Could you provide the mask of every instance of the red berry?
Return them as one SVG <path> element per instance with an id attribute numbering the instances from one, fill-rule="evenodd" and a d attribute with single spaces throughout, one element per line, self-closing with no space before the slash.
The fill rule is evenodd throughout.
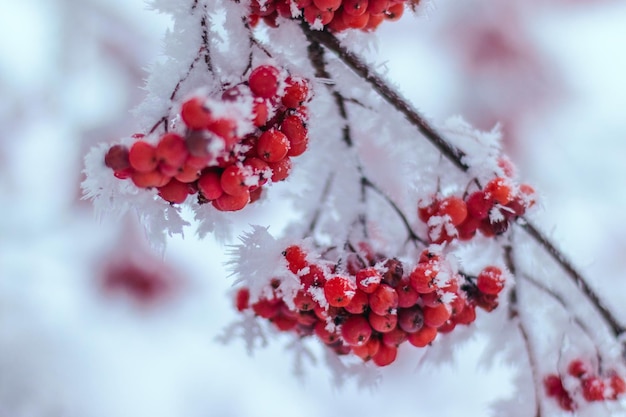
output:
<path id="1" fill-rule="evenodd" d="M 423 326 L 421 329 L 413 333 L 409 333 L 407 341 L 414 346 L 419 347 L 425 347 L 435 339 L 438 332 L 436 327 Z"/>
<path id="2" fill-rule="evenodd" d="M 346 14 L 354 16 L 359 16 L 365 13 L 368 7 L 368 0 L 344 0 L 342 6 L 343 4 L 343 9 Z"/>
<path id="3" fill-rule="evenodd" d="M 156 155 L 156 150 L 154 146 L 144 141 L 138 141 L 133 144 L 129 151 L 129 159 L 130 165 L 138 172 L 145 173 L 156 170 L 158 163 Z"/>
<path id="4" fill-rule="evenodd" d="M 396 314 L 389 314 L 380 315 L 371 310 L 368 316 L 368 320 L 372 328 L 377 331 L 381 333 L 385 333 L 391 331 L 396 327 L 398 318 Z"/>
<path id="5" fill-rule="evenodd" d="M 354 296 L 348 305 L 344 307 L 346 311 L 352 314 L 361 314 L 365 312 L 369 306 L 369 299 L 368 294 L 362 291 L 357 288 Z"/>
<path id="6" fill-rule="evenodd" d="M 257 144 L 257 153 L 261 159 L 269 163 L 275 163 L 286 157 L 289 150 L 289 141 L 283 133 L 275 129 L 271 129 L 264 132 L 259 136 Z"/>
<path id="7" fill-rule="evenodd" d="M 295 305 L 298 310 L 303 312 L 306 311 L 311 311 L 315 308 L 316 303 L 311 294 L 307 291 L 303 290 L 299 290 L 293 300 Z"/>
<path id="8" fill-rule="evenodd" d="M 312 4 L 304 8 L 304 20 L 311 25 L 321 24 L 323 26 L 327 25 L 333 20 L 334 12 L 326 10 L 321 10 L 313 4 Z"/>
<path id="9" fill-rule="evenodd" d="M 341 10 L 342 14 L 338 17 L 336 12 L 335 19 L 340 18 L 342 19 L 344 25 L 349 28 L 356 29 L 364 29 L 367 25 L 369 21 L 370 14 L 366 13 L 358 15 L 352 15 L 348 14 L 345 10 Z"/>
<path id="10" fill-rule="evenodd" d="M 282 103 L 285 107 L 294 109 L 300 106 L 307 100 L 308 96 L 308 84 L 305 80 L 292 77 L 288 77 L 286 80 L 286 85 L 284 94 L 282 98 Z"/>
<path id="11" fill-rule="evenodd" d="M 382 276 L 378 270 L 372 267 L 368 268 L 362 269 L 356 273 L 356 282 L 357 288 L 366 293 L 370 294 L 374 292 L 382 281 Z"/>
<path id="12" fill-rule="evenodd" d="M 288 331 L 293 329 L 297 326 L 297 321 L 295 317 L 291 317 L 284 315 L 280 314 L 271 319 L 272 323 L 281 331 Z"/>
<path id="13" fill-rule="evenodd" d="M 345 277 L 341 276 L 335 276 L 326 281 L 324 288 L 324 294 L 330 306 L 339 307 L 343 307 L 347 306 L 355 295 L 356 286 L 352 281 Z"/>
<path id="14" fill-rule="evenodd" d="M 303 289 L 307 289 L 311 287 L 315 287 L 320 288 L 325 286 L 326 281 L 326 277 L 324 271 L 320 266 L 314 264 L 309 266 L 309 271 L 305 274 L 300 277 Z"/>
<path id="15" fill-rule="evenodd" d="M 236 296 L 236 308 L 240 313 L 248 308 L 249 308 L 249 302 L 250 294 L 248 288 L 242 288 L 237 291 Z"/>
<path id="16" fill-rule="evenodd" d="M 352 346 L 362 346 L 368 341 L 372 333 L 372 328 L 366 318 L 360 315 L 352 315 L 345 320 L 340 329 L 343 340 L 348 344 Z"/>
<path id="17" fill-rule="evenodd" d="M 612 398 L 614 399 L 618 396 L 626 392 L 626 383 L 622 377 L 616 374 L 614 374 L 610 376 L 609 382 L 611 389 L 612 387 L 613 393 Z"/>
<path id="18" fill-rule="evenodd" d="M 326 344 L 331 344 L 335 342 L 339 339 L 337 332 L 333 331 L 332 332 L 327 329 L 328 324 L 324 321 L 318 321 L 315 326 L 314 331 L 317 336 Z"/>
<path id="19" fill-rule="evenodd" d="M 477 286 L 480 291 L 486 294 L 496 295 L 503 290 L 504 286 L 505 280 L 501 269 L 497 267 L 493 266 L 487 266 L 480 272 L 477 278 Z"/>
<path id="20" fill-rule="evenodd" d="M 289 157 L 285 157 L 285 158 L 277 162 L 272 163 L 268 163 L 269 166 L 272 172 L 271 178 L 272 182 L 277 182 L 282 181 L 288 177 L 291 170 L 291 160 Z"/>
<path id="21" fill-rule="evenodd" d="M 468 325 L 475 321 L 476 318 L 475 305 L 471 304 L 465 304 L 463 309 L 453 318 L 457 324 L 461 324 Z"/>
<path id="22" fill-rule="evenodd" d="M 424 318 L 422 308 L 418 305 L 408 308 L 402 308 L 398 310 L 398 326 L 403 330 L 408 333 L 415 333 L 423 327 L 424 323 Z"/>
<path id="23" fill-rule="evenodd" d="M 291 147 L 289 148 L 300 145 L 303 142 L 307 142 L 308 139 L 307 134 L 307 129 L 302 119 L 296 115 L 287 115 L 283 120 L 281 124 L 279 129 L 287 138 Z M 292 156 L 298 156 L 296 155 L 289 155 Z"/>
<path id="24" fill-rule="evenodd" d="M 408 278 L 404 278 L 397 287 L 396 290 L 398 294 L 398 307 L 405 308 L 411 307 L 415 305 L 419 299 L 420 295 L 413 287 L 410 283 Z"/>
<path id="25" fill-rule="evenodd" d="M 159 161 L 177 169 L 183 166 L 189 154 L 184 139 L 180 135 L 173 133 L 167 133 L 161 137 L 156 149 L 156 156 Z"/>
<path id="26" fill-rule="evenodd" d="M 369 297 L 369 302 L 371 310 L 375 313 L 382 316 L 395 312 L 395 310 L 398 306 L 398 294 L 394 288 L 386 284 L 380 284 L 376 289 Z"/>
<path id="27" fill-rule="evenodd" d="M 386 366 L 394 362 L 397 356 L 397 347 L 385 345 L 384 343 L 381 343 L 377 352 L 372 358 L 372 361 L 378 366 Z"/>
<path id="28" fill-rule="evenodd" d="M 167 201 L 171 203 L 183 203 L 189 194 L 189 185 L 172 178 L 167 184 L 163 186 L 158 188 L 158 193 L 160 197 Z"/>
<path id="29" fill-rule="evenodd" d="M 389 0 L 369 0 L 367 12 L 373 15 L 378 15 L 383 14 L 384 11 L 388 8 Z"/>
<path id="30" fill-rule="evenodd" d="M 322 10 L 331 11 L 336 11 L 341 6 L 342 2 L 342 0 L 313 0 L 313 3 L 318 9 Z"/>
<path id="31" fill-rule="evenodd" d="M 448 305 L 442 303 L 435 307 L 423 307 L 424 320 L 424 324 L 427 326 L 436 328 L 440 326 L 446 322 L 451 316 L 451 311 Z"/>
<path id="32" fill-rule="evenodd" d="M 581 378 L 591 374 L 591 369 L 590 365 L 586 362 L 580 359 L 576 359 L 569 363 L 568 370 L 567 369 L 568 374 L 577 378 Z"/>
<path id="33" fill-rule="evenodd" d="M 280 299 L 269 299 L 263 298 L 252 304 L 252 309 L 256 315 L 268 319 L 270 319 L 274 317 L 279 314 L 280 308 Z"/>
<path id="34" fill-rule="evenodd" d="M 404 10 L 404 3 L 396 3 L 389 6 L 384 13 L 386 19 L 390 21 L 396 21 L 400 19 L 403 14 Z"/>
<path id="35" fill-rule="evenodd" d="M 268 106 L 265 100 L 257 97 L 254 101 L 253 106 L 253 122 L 256 127 L 262 127 L 267 123 L 269 112 Z"/>
<path id="36" fill-rule="evenodd" d="M 248 80 L 250 89 L 255 96 L 268 99 L 274 97 L 278 91 L 280 72 L 276 67 L 269 65 L 263 65 L 256 68 L 251 72 Z"/>
<path id="37" fill-rule="evenodd" d="M 469 215 L 473 217 L 481 220 L 487 218 L 491 209 L 493 206 L 493 201 L 484 191 L 480 190 L 473 193 L 469 195 L 466 201 L 467 209 Z"/>
<path id="38" fill-rule="evenodd" d="M 200 176 L 198 169 L 186 163 L 182 168 L 180 168 L 174 177 L 181 182 L 187 183 L 191 183 L 197 180 Z"/>
<path id="39" fill-rule="evenodd" d="M 378 351 L 380 347 L 381 342 L 379 338 L 374 338 L 370 337 L 370 338 L 364 345 L 360 346 L 353 346 L 352 349 L 353 353 L 360 357 L 362 360 L 367 361 L 373 358 L 373 357 Z"/>
<path id="40" fill-rule="evenodd" d="M 505 205 L 509 203 L 513 197 L 512 187 L 507 179 L 499 177 L 497 177 L 488 182 L 484 187 L 484 191 L 487 196 L 494 201 L 502 205 Z"/>
<path id="41" fill-rule="evenodd" d="M 382 341 L 385 345 L 393 347 L 397 347 L 403 343 L 407 340 L 408 336 L 407 332 L 397 327 L 395 327 L 390 331 L 382 334 Z"/>
<path id="42" fill-rule="evenodd" d="M 212 119 L 210 111 L 206 108 L 204 106 L 205 99 L 198 97 L 194 97 L 183 103 L 181 110 L 181 117 L 186 125 L 193 130 L 199 130 L 207 127 L 211 123 Z"/>
<path id="43" fill-rule="evenodd" d="M 307 266 L 306 254 L 300 247 L 296 245 L 292 245 L 285 249 L 284 254 L 288 269 L 296 275 L 299 271 Z"/>
<path id="44" fill-rule="evenodd" d="M 387 260 L 383 266 L 387 269 L 383 274 L 383 282 L 395 288 L 399 284 L 402 279 L 404 271 L 403 269 L 403 265 L 397 258 L 393 258 Z"/>
<path id="45" fill-rule="evenodd" d="M 432 200 L 420 200 L 418 203 L 418 215 L 419 219 L 425 223 L 427 223 L 431 217 L 435 215 L 437 211 L 439 203 L 434 197 Z"/>
<path id="46" fill-rule="evenodd" d="M 271 176 L 271 170 L 268 164 L 262 160 L 258 158 L 254 157 L 250 157 L 245 160 L 243 165 L 250 170 L 252 175 L 248 175 L 248 178 L 246 182 L 250 184 L 250 189 L 255 189 L 264 185 L 268 181 Z"/>
<path id="47" fill-rule="evenodd" d="M 429 262 L 425 263 L 419 263 L 412 272 L 409 277 L 410 283 L 418 293 L 423 294 L 429 293 L 435 291 L 437 287 L 435 280 L 438 274 L 438 267 L 436 263 Z"/>
<path id="48" fill-rule="evenodd" d="M 369 19 L 367 24 L 363 30 L 368 31 L 372 31 L 376 29 L 385 19 L 385 15 L 381 13 L 382 14 L 369 14 Z M 369 0 L 371 1 L 369 2 L 373 1 L 375 0 Z"/>
<path id="49" fill-rule="evenodd" d="M 221 186 L 220 175 L 217 171 L 207 171 L 202 174 L 198 180 L 197 185 L 200 192 L 205 199 L 209 201 L 215 200 L 223 195 L 223 190 Z"/>
<path id="50" fill-rule="evenodd" d="M 239 166 L 235 165 L 231 165 L 222 172 L 220 179 L 220 185 L 224 192 L 228 194 L 233 196 L 237 196 L 247 192 L 249 187 L 246 184 L 246 177 L 243 171 Z"/>
<path id="51" fill-rule="evenodd" d="M 450 222 L 455 226 L 460 225 L 466 219 L 467 215 L 467 207 L 465 201 L 458 197 L 451 196 L 445 198 L 441 200 L 438 207 L 437 214 L 441 216 L 447 216 L 450 218 Z"/>
<path id="52" fill-rule="evenodd" d="M 566 393 L 565 388 L 563 387 L 561 378 L 555 374 L 550 374 L 544 378 L 543 382 L 545 391 L 547 396 L 552 397 L 556 397 L 560 396 L 564 393 Z"/>
<path id="53" fill-rule="evenodd" d="M 596 401 L 600 401 L 604 399 L 605 384 L 603 380 L 596 376 L 591 376 L 583 379 L 581 384 L 583 397 L 589 402 Z"/>
<path id="54" fill-rule="evenodd" d="M 116 171 L 121 171 L 125 170 L 130 167 L 129 156 L 129 151 L 127 147 L 123 145 L 114 145 L 109 149 L 105 155 L 104 162 L 106 166 Z"/>
<path id="55" fill-rule="evenodd" d="M 168 183 L 170 179 L 157 170 L 154 170 L 149 172 L 140 172 L 136 171 L 131 174 L 131 179 L 136 186 L 142 188 L 162 187 Z"/>
<path id="56" fill-rule="evenodd" d="M 237 211 L 242 209 L 249 203 L 250 199 L 250 194 L 248 190 L 236 196 L 232 196 L 225 193 L 216 199 L 212 201 L 213 206 L 220 211 Z"/>

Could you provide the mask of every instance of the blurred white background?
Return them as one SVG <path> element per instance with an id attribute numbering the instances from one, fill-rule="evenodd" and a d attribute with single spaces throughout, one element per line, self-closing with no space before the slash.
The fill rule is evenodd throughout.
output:
<path id="1" fill-rule="evenodd" d="M 333 387 L 330 370 L 322 363 L 307 367 L 303 381 L 293 376 L 293 355 L 284 351 L 288 338 L 277 337 L 250 357 L 239 339 L 224 346 L 215 339 L 235 317 L 229 292 L 232 281 L 225 276 L 223 248 L 208 239 L 199 242 L 191 233 L 171 240 L 164 255 L 153 252 L 133 218 L 107 223 L 95 219 L 89 202 L 80 201 L 82 157 L 91 146 L 133 132 L 133 120 L 129 111 L 142 100 L 147 67 L 160 57 L 160 40 L 171 20 L 148 10 L 141 0 L 0 0 L 0 233 L 0 417 L 53 416 L 109 417 L 144 416 L 375 416 L 489 416 L 489 401 L 513 395 L 513 365 L 496 356 L 488 367 L 481 355 L 486 341 L 477 339 L 462 346 L 450 364 L 434 367 L 414 349 L 406 346 L 393 366 L 383 370 L 380 385 L 374 390 L 359 388 L 351 379 L 340 389 Z M 615 284 L 624 282 L 626 234 L 626 81 L 626 5 L 617 1 L 553 0 L 549 1 L 433 0 L 417 16 L 407 13 L 400 22 L 381 26 L 378 52 L 403 92 L 426 114 L 438 123 L 457 113 L 484 130 L 501 121 L 506 137 L 506 147 L 524 179 L 536 186 L 542 197 L 541 224 L 626 319 Z M 154 296 L 151 302 L 140 302 L 104 285 L 108 266 L 117 262 L 155 265 L 161 287 L 137 287 Z"/>

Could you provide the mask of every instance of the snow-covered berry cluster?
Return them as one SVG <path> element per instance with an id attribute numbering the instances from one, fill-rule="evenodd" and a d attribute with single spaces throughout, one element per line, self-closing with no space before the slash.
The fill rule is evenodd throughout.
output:
<path id="1" fill-rule="evenodd" d="M 547 396 L 555 399 L 563 410 L 572 411 L 581 406 L 583 401 L 590 402 L 595 402 L 611 400 L 615 400 L 620 396 L 626 392 L 626 383 L 623 377 L 613 370 L 606 372 L 601 375 L 594 371 L 589 363 L 580 359 L 576 359 L 571 361 L 568 367 L 566 376 L 560 376 L 556 374 L 550 374 L 544 378 L 544 387 Z"/>
<path id="2" fill-rule="evenodd" d="M 353 353 L 365 361 L 371 360 L 378 366 L 390 365 L 396 358 L 398 346 L 407 341 L 413 346 L 424 347 L 431 343 L 439 333 L 449 333 L 458 325 L 470 325 L 476 318 L 476 306 L 491 312 L 497 305 L 497 294 L 504 288 L 505 276 L 499 267 L 487 266 L 475 277 L 460 273 L 435 246 L 422 252 L 415 266 L 406 272 L 407 263 L 374 252 L 368 244 L 361 243 L 358 250 L 352 250 L 339 260 L 329 260 L 329 252 L 325 252 L 325 258 L 311 259 L 313 255 L 300 246 L 290 245 L 283 253 L 290 276 L 272 278 L 270 282 L 271 289 L 250 304 L 250 291 L 245 287 L 239 290 L 236 297 L 236 306 L 239 311 L 252 310 L 257 316 L 270 320 L 280 331 L 292 331 L 302 337 L 313 334 L 339 354 Z M 282 291 L 282 281 L 295 279 L 299 282 L 298 291 L 290 296 Z"/>
<path id="3" fill-rule="evenodd" d="M 312 28 L 319 29 L 327 28 L 333 32 L 339 32 L 349 29 L 358 29 L 366 31 L 373 31 L 384 21 L 394 21 L 400 19 L 404 12 L 406 6 L 409 1 L 405 0 L 252 0 L 251 7 L 250 21 L 253 26 L 262 20 L 271 27 L 277 26 L 277 17 L 304 19 Z M 411 5 L 416 6 L 420 1 L 412 0 Z"/>
<path id="4" fill-rule="evenodd" d="M 481 189 L 467 194 L 462 198 L 455 196 L 440 197 L 436 196 L 429 200 L 423 200 L 418 203 L 418 218 L 428 225 L 428 236 L 431 242 L 439 244 L 457 239 L 465 241 L 475 236 L 477 231 L 489 238 L 503 233 L 509 228 L 510 222 L 523 215 L 534 203 L 534 189 L 526 184 L 517 185 L 509 177 L 495 177 Z"/>
<path id="5" fill-rule="evenodd" d="M 265 183 L 285 180 L 291 170 L 291 158 L 301 155 L 308 147 L 307 112 L 306 103 L 310 98 L 309 83 L 305 79 L 289 75 L 272 65 L 261 65 L 251 71 L 246 81 L 227 88 L 219 96 L 197 93 L 182 103 L 179 114 L 182 124 L 180 131 L 161 134 L 155 144 L 142 134 L 133 135 L 135 142 L 129 147 L 118 144 L 111 147 L 105 155 L 104 162 L 120 180 L 128 178 L 139 188 L 156 188 L 160 197 L 171 203 L 183 203 L 189 195 L 198 193 L 198 203 L 211 202 L 216 209 L 223 211 L 236 211 L 259 199 Z"/>

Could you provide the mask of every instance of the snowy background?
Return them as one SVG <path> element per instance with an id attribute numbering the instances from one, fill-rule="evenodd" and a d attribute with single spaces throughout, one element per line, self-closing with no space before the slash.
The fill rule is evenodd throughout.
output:
<path id="1" fill-rule="evenodd" d="M 191 234 L 170 241 L 164 255 L 153 252 L 132 216 L 116 221 L 97 221 L 89 203 L 80 200 L 82 156 L 93 144 L 116 139 L 134 129 L 130 110 L 142 101 L 147 67 L 160 58 L 160 38 L 171 23 L 168 18 L 147 10 L 141 1 L 65 0 L 0 0 L 0 187 L 2 206 L 0 220 L 0 417 L 53 416 L 273 416 L 433 416 L 488 416 L 490 402 L 513 395 L 515 364 L 502 357 L 483 357 L 486 340 L 473 340 L 459 347 L 449 364 L 430 366 L 429 354 L 404 345 L 395 364 L 382 371 L 378 388 L 361 388 L 351 379 L 338 389 L 326 364 L 305 364 L 305 376 L 297 380 L 293 373 L 293 353 L 284 351 L 291 339 L 277 336 L 250 357 L 239 339 L 224 345 L 215 340 L 235 317 L 222 247 L 208 239 L 199 241 Z M 542 197 L 541 224 L 625 318 L 623 307 L 626 234 L 626 117 L 626 48 L 626 5 L 616 1 L 514 1 L 503 7 L 497 0 L 433 0 L 417 16 L 407 13 L 400 22 L 381 26 L 378 54 L 404 93 L 425 113 L 438 122 L 458 113 L 480 128 L 489 129 L 500 120 L 507 135 L 506 145 L 523 178 L 535 185 Z M 155 267 L 164 284 L 160 298 L 148 304 L 103 288 L 107 266 L 121 259 Z M 266 221 L 280 228 L 280 218 L 268 210 Z"/>

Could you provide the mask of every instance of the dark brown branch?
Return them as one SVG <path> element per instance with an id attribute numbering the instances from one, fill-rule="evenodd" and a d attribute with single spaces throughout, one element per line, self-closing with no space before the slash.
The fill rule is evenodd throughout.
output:
<path id="1" fill-rule="evenodd" d="M 465 172 L 470 168 L 463 161 L 464 153 L 450 144 L 436 129 L 431 126 L 419 112 L 381 77 L 374 72 L 360 57 L 343 47 L 337 38 L 329 32 L 311 30 L 306 23 L 302 23 L 301 27 L 305 35 L 311 43 L 319 43 L 335 53 L 339 59 L 365 81 L 386 101 L 405 116 L 445 157 L 461 170 Z M 560 265 L 581 291 L 585 293 L 601 315 L 607 322 L 616 336 L 624 332 L 624 328 L 603 304 L 599 297 L 587 283 L 581 273 L 577 271 L 569 260 L 548 239 L 539 229 L 526 219 L 522 218 L 521 227 L 540 245 L 545 249 L 556 262 Z"/>

